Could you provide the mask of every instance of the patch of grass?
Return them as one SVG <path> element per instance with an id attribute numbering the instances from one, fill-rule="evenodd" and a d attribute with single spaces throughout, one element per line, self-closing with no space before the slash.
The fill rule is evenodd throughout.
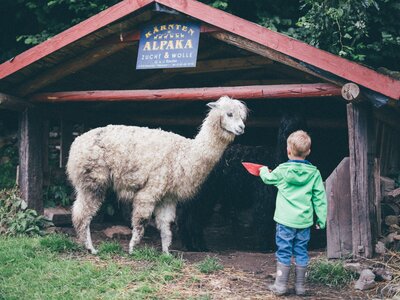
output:
<path id="1" fill-rule="evenodd" d="M 89 255 L 87 260 L 84 252 L 76 254 L 76 245 L 65 236 L 58 235 L 43 237 L 12 237 L 0 236 L 0 299 L 17 299 L 48 300 L 69 299 L 73 300 L 100 299 L 108 300 L 117 299 L 159 299 L 161 290 L 165 291 L 165 286 L 172 282 L 177 283 L 183 275 L 183 260 L 169 255 L 162 254 L 151 248 L 139 251 L 143 254 L 137 256 L 146 258 L 145 263 L 125 257 L 101 261 Z M 105 243 L 101 248 L 104 253 L 115 253 L 121 250 L 112 243 Z M 64 255 L 74 251 L 75 256 Z M 162 297 L 168 298 L 164 291 Z"/>
<path id="2" fill-rule="evenodd" d="M 318 259 L 311 262 L 308 269 L 308 281 L 315 283 L 322 284 L 331 287 L 341 288 L 344 287 L 352 281 L 356 279 L 357 274 L 344 268 L 342 261 L 329 261 L 325 259 Z"/>
<path id="3" fill-rule="evenodd" d="M 42 247 L 47 249 L 53 252 L 63 253 L 64 252 L 80 251 L 84 249 L 79 245 L 71 240 L 68 236 L 60 234 L 53 234 L 51 235 L 46 236 L 42 239 L 40 239 L 40 244 Z"/>
<path id="4" fill-rule="evenodd" d="M 154 261 L 156 261 L 160 256 L 162 254 L 155 249 L 150 247 L 143 247 L 141 248 L 135 248 L 132 253 L 131 256 L 133 258 L 137 260 Z"/>
<path id="5" fill-rule="evenodd" d="M 223 265 L 219 262 L 217 258 L 213 257 L 207 256 L 204 260 L 197 264 L 197 266 L 198 270 L 202 273 L 209 274 L 223 269 Z"/>
<path id="6" fill-rule="evenodd" d="M 188 298 L 188 300 L 210 300 L 213 298 L 209 295 L 199 295 L 201 296 L 193 297 Z"/>
<path id="7" fill-rule="evenodd" d="M 116 242 L 104 242 L 100 244 L 98 248 L 100 257 L 105 258 L 110 257 L 114 255 L 117 255 L 124 256 L 125 254 L 120 244 Z"/>

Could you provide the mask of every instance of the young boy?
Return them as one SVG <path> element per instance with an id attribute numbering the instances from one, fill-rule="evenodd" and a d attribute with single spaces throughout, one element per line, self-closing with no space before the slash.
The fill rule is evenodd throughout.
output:
<path id="1" fill-rule="evenodd" d="M 316 228 L 321 229 L 325 228 L 326 224 L 327 203 L 325 191 L 320 173 L 317 168 L 305 159 L 310 153 L 311 149 L 311 137 L 304 131 L 300 130 L 291 134 L 287 140 L 287 153 L 289 160 L 270 172 L 267 166 L 260 169 L 260 176 L 264 183 L 274 185 L 278 188 L 274 218 L 276 222 L 276 241 L 277 249 L 276 253 L 277 263 L 277 272 L 275 283 L 268 288 L 278 295 L 286 294 L 292 256 L 294 256 L 296 267 L 295 266 L 296 273 L 295 290 L 297 295 L 305 295 L 305 274 L 309 259 L 307 251 L 307 247 L 310 237 L 310 228 L 313 224 L 313 212 L 315 212 L 318 218 Z"/>

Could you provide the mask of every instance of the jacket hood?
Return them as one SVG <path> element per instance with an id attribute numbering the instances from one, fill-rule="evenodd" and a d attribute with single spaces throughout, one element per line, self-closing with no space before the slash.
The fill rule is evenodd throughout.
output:
<path id="1" fill-rule="evenodd" d="M 301 186 L 306 184 L 311 181 L 311 180 L 314 176 L 317 169 L 315 166 L 307 164 L 299 163 L 285 163 L 286 170 L 284 178 L 289 184 Z"/>

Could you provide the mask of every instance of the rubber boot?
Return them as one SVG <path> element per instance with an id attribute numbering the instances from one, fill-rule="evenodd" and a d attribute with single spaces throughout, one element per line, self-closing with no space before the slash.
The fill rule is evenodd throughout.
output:
<path id="1" fill-rule="evenodd" d="M 296 264 L 295 271 L 296 275 L 295 284 L 295 289 L 296 295 L 300 296 L 306 294 L 305 285 L 306 269 L 308 268 L 305 266 L 297 266 Z"/>
<path id="2" fill-rule="evenodd" d="M 269 286 L 268 289 L 272 291 L 274 294 L 279 296 L 287 293 L 288 288 L 287 288 L 290 270 L 290 266 L 287 266 L 279 262 L 277 262 L 277 268 L 275 282 L 274 284 Z"/>

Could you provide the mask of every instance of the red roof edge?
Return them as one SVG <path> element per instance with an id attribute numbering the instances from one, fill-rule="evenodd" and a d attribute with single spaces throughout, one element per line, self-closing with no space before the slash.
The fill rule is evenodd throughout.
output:
<path id="1" fill-rule="evenodd" d="M 320 49 L 316 48 L 305 43 L 282 34 L 278 33 L 256 24 L 194 0 L 155 0 L 157 2 L 227 31 L 251 40 L 282 53 L 331 73 L 355 83 L 373 90 L 396 100 L 400 100 L 400 81 L 384 75 L 361 65 Z"/>
<path id="2" fill-rule="evenodd" d="M 330 53 L 316 48 L 307 44 L 230 14 L 194 0 L 125 0 L 72 27 L 44 42 L 24 52 L 12 59 L 0 65 L 0 80 L 44 57 L 117 20 L 151 3 L 156 2 L 171 8 L 229 32 L 253 41 L 294 58 L 353 82 L 396 100 L 400 100 L 400 81 L 379 73 L 373 70 Z"/>
<path id="3" fill-rule="evenodd" d="M 89 34 L 145 6 L 155 1 L 153 0 L 125 0 L 95 15 L 43 42 L 31 48 L 0 65 L 0 80 L 44 57 L 62 48 L 71 43 L 76 41 Z"/>

